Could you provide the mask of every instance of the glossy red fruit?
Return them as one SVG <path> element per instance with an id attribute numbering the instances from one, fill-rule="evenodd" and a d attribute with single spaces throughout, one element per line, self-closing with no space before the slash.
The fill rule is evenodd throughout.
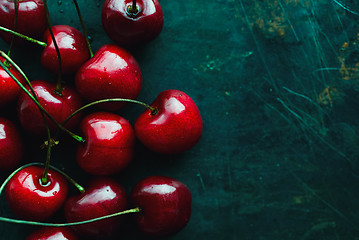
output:
<path id="1" fill-rule="evenodd" d="M 132 46 L 146 43 L 157 37 L 161 32 L 163 25 L 163 13 L 160 5 L 157 0 L 140 0 L 136 1 L 137 12 L 131 12 L 132 0 L 105 0 L 102 10 L 102 24 L 107 34 L 113 41 L 122 46 Z"/>
<path id="2" fill-rule="evenodd" d="M 84 193 L 78 196 L 71 197 L 66 201 L 64 209 L 67 222 L 77 222 L 91 219 L 123 211 L 127 209 L 127 198 L 126 193 L 123 187 L 113 180 L 108 178 L 97 178 L 92 181 Z M 91 223 L 81 225 L 77 225 L 72 227 L 74 231 L 87 239 L 105 239 L 115 234 L 119 227 L 123 217 L 119 216 Z"/>
<path id="3" fill-rule="evenodd" d="M 11 121 L 4 118 L 0 118 L 0 171 L 6 171 L 11 170 L 18 166 L 22 158 L 23 154 L 23 142 L 20 136 L 20 134 L 17 128 Z"/>
<path id="4" fill-rule="evenodd" d="M 65 86 L 63 89 L 61 96 L 56 92 L 56 83 L 48 82 L 40 80 L 32 81 L 32 85 L 35 92 L 40 103 L 52 116 L 56 120 L 61 124 L 69 115 L 82 106 L 82 101 L 80 95 L 72 88 Z M 44 134 L 46 130 L 42 116 L 40 111 L 36 105 L 25 92 L 22 92 L 19 97 L 18 104 L 18 114 L 22 127 L 29 132 L 36 134 Z M 78 124 L 80 120 L 80 116 L 76 115 L 64 126 L 70 129 L 74 129 Z M 57 127 L 48 117 L 47 120 L 51 131 L 55 131 Z"/>
<path id="5" fill-rule="evenodd" d="M 101 47 L 92 58 L 85 63 L 79 70 L 76 75 L 76 87 L 80 94 L 86 99 L 90 101 L 94 101 L 102 99 L 113 98 L 122 98 L 135 99 L 139 95 L 142 85 L 142 77 L 139 65 L 133 56 L 129 52 L 115 45 L 108 44 Z M 110 110 L 118 110 L 125 104 L 117 102 L 115 103 L 111 103 L 101 104 L 100 106 Z"/>
<path id="6" fill-rule="evenodd" d="M 45 12 L 44 5 L 42 0 L 23 0 L 17 1 L 18 7 L 18 20 L 17 27 L 16 31 L 30 37 L 37 39 L 41 37 L 47 27 L 46 22 L 46 17 Z M 0 25 L 7 28 L 14 30 L 15 11 L 14 0 L 0 0 Z M 10 42 L 13 36 L 0 30 L 0 35 L 5 41 Z"/>
<path id="7" fill-rule="evenodd" d="M 45 186 L 40 182 L 44 172 L 44 168 L 35 166 L 30 166 L 21 170 L 14 175 L 7 184 L 5 190 L 6 197 L 8 204 L 12 210 L 19 218 L 27 220 L 38 221 L 42 221 L 48 218 L 52 215 L 62 206 L 66 199 L 68 191 L 68 186 L 65 178 L 60 174 L 51 170 L 48 173 L 48 182 Z"/>
<path id="8" fill-rule="evenodd" d="M 81 66 L 85 62 L 89 59 L 90 55 L 84 35 L 79 31 L 71 26 L 65 25 L 58 25 L 52 27 L 55 39 L 60 51 L 62 72 L 64 74 L 68 74 L 75 73 Z M 48 45 L 44 49 L 41 57 L 41 61 L 42 65 L 52 72 L 57 73 L 59 72 L 58 58 L 54 43 L 51 37 L 49 30 L 46 30 L 44 34 L 44 39 Z"/>
<path id="9" fill-rule="evenodd" d="M 70 228 L 64 227 L 46 227 L 39 229 L 34 232 L 25 239 L 27 240 L 78 240 L 77 236 L 76 236 Z"/>
<path id="10" fill-rule="evenodd" d="M 94 175 L 110 175 L 118 172 L 127 166 L 132 159 L 134 150 L 135 138 L 134 130 L 128 121 L 122 117 L 112 113 L 98 112 L 86 116 L 81 122 L 80 129 L 86 141 L 84 144 L 79 144 L 76 158 L 79 165 L 84 171 Z"/>
<path id="11" fill-rule="evenodd" d="M 190 218 L 191 212 L 191 199 L 192 199 L 190 191 L 185 185 L 177 180 L 163 176 L 151 176 L 144 179 L 135 185 L 131 193 L 131 199 L 133 206 L 139 207 L 143 213 L 135 215 L 135 219 L 140 230 L 144 233 L 153 236 L 161 236 L 173 234 L 179 231 L 186 226 Z"/>
<path id="12" fill-rule="evenodd" d="M 165 154 L 174 154 L 183 152 L 194 146 L 199 140 L 201 136 L 203 127 L 201 115 L 195 103 L 188 95 L 181 91 L 177 90 L 167 90 L 160 93 L 151 105 L 152 107 L 157 108 L 158 112 L 156 114 L 152 114 L 148 109 L 138 117 L 135 123 L 135 131 L 136 135 L 143 144 L 153 151 Z"/>
<path id="13" fill-rule="evenodd" d="M 21 89 L 17 84 L 4 69 L 0 67 L 0 107 L 2 107 L 11 102 L 14 102 L 18 97 L 21 91 Z M 10 64 L 9 69 L 10 71 L 14 76 L 17 79 L 24 85 L 25 81 L 18 71 L 12 66 Z M 0 61 L 4 64 L 5 60 L 3 57 L 0 57 Z"/>

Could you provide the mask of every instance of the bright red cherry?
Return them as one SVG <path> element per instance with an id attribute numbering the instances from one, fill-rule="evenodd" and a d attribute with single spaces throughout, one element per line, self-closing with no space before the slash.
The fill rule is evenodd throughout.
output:
<path id="1" fill-rule="evenodd" d="M 133 206 L 139 207 L 142 213 L 134 215 L 136 221 L 139 229 L 144 233 L 153 236 L 162 236 L 176 233 L 186 226 L 190 218 L 191 212 L 191 199 L 192 199 L 190 191 L 185 185 L 177 180 L 163 176 L 152 176 L 144 179 L 135 185 L 131 193 L 131 199 Z"/>
<path id="2" fill-rule="evenodd" d="M 23 142 L 21 138 L 18 130 L 14 124 L 11 121 L 4 118 L 0 118 L 0 171 L 7 171 L 13 169 L 18 166 L 22 158 L 23 154 Z"/>
<path id="3" fill-rule="evenodd" d="M 81 122 L 80 129 L 86 141 L 84 144 L 79 144 L 77 152 L 77 162 L 82 169 L 87 172 L 94 175 L 110 175 L 118 172 L 127 166 L 132 159 L 134 151 L 135 137 L 134 130 L 128 121 L 122 117 L 112 113 L 98 112 L 86 116 Z"/>
<path id="4" fill-rule="evenodd" d="M 78 239 L 71 229 L 66 227 L 45 227 L 40 229 L 39 229 L 34 232 L 25 239 L 27 240 L 78 240 Z"/>
<path id="5" fill-rule="evenodd" d="M 17 29 L 16 31 L 30 37 L 37 39 L 41 37 L 47 27 L 46 20 L 44 5 L 42 0 L 21 0 L 17 1 L 18 7 L 18 18 Z M 7 28 L 14 30 L 15 11 L 14 2 L 13 0 L 0 0 L 0 25 Z M 5 41 L 10 42 L 12 38 L 11 34 L 0 31 L 0 35 Z"/>
<path id="6" fill-rule="evenodd" d="M 127 198 L 126 193 L 123 187 L 113 180 L 108 178 L 97 178 L 92 181 L 86 191 L 80 195 L 71 197 L 66 201 L 64 209 L 67 222 L 77 222 L 91 219 L 123 211 L 127 209 Z M 114 217 L 108 219 L 86 224 L 73 226 L 74 231 L 87 239 L 105 239 L 113 235 L 118 229 L 123 217 Z"/>
<path id="7" fill-rule="evenodd" d="M 21 89 L 17 84 L 4 69 L 0 67 L 0 107 L 2 107 L 11 102 L 15 101 L 18 97 L 21 91 Z M 25 81 L 18 71 L 12 66 L 10 64 L 9 69 L 9 71 L 24 85 Z M 0 60 L 3 64 L 6 60 L 2 57 L 0 57 Z"/>
<path id="8" fill-rule="evenodd" d="M 133 8 L 133 0 L 105 0 L 102 10 L 102 22 L 104 29 L 108 35 L 113 41 L 122 46 L 132 46 L 146 43 L 157 37 L 161 32 L 163 25 L 163 13 L 160 5 L 157 0 L 140 0 L 136 1 L 136 8 Z"/>
<path id="9" fill-rule="evenodd" d="M 92 58 L 85 63 L 77 72 L 75 81 L 77 89 L 82 96 L 89 101 L 93 101 L 110 98 L 122 98 L 135 99 L 139 95 L 142 85 L 142 77 L 140 68 L 134 57 L 127 51 L 115 45 L 108 44 L 101 47 Z M 101 104 L 101 106 L 109 110 L 119 110 L 125 103 L 114 102 L 110 103 Z"/>
<path id="10" fill-rule="evenodd" d="M 36 80 L 31 82 L 34 90 L 40 103 L 58 123 L 62 123 L 69 115 L 82 106 L 82 102 L 81 98 L 77 92 L 71 88 L 66 86 L 63 89 L 60 96 L 56 91 L 56 83 L 48 82 L 40 80 Z M 21 124 L 25 130 L 35 134 L 41 134 L 45 133 L 45 126 L 40 111 L 36 105 L 25 92 L 22 92 L 19 97 L 18 104 L 18 113 Z M 64 126 L 70 129 L 75 128 L 80 120 L 80 116 L 76 115 Z M 54 131 L 58 128 L 51 120 L 47 118 L 50 130 Z"/>
<path id="11" fill-rule="evenodd" d="M 203 127 L 201 115 L 195 103 L 188 95 L 181 91 L 177 90 L 167 90 L 160 93 L 151 105 L 152 107 L 157 108 L 158 112 L 154 114 L 148 109 L 138 117 L 135 123 L 135 131 L 136 135 L 143 144 L 153 151 L 165 154 L 174 154 L 183 152 L 194 146 L 199 140 L 201 136 Z"/>
<path id="12" fill-rule="evenodd" d="M 48 175 L 48 184 L 42 184 L 41 179 L 43 176 L 44 168 L 35 166 L 30 166 L 21 170 L 14 175 L 6 185 L 5 190 L 6 197 L 8 204 L 12 210 L 19 218 L 27 220 L 38 221 L 42 221 L 48 218 L 56 212 L 64 203 L 68 192 L 68 186 L 65 178 L 60 174 L 55 171 L 49 170 Z"/>
<path id="13" fill-rule="evenodd" d="M 79 31 L 71 26 L 63 25 L 52 26 L 52 30 L 61 55 L 61 65 L 63 74 L 68 74 L 76 72 L 84 62 L 85 62 L 89 59 L 90 55 L 84 35 Z M 41 56 L 41 61 L 42 65 L 52 72 L 57 73 L 59 69 L 58 62 L 58 58 L 56 50 L 53 41 L 49 32 L 47 29 L 44 34 L 44 40 L 48 43 L 44 50 Z"/>

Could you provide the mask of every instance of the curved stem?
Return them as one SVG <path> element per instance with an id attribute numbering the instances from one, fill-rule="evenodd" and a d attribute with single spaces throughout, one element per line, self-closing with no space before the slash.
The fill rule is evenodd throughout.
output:
<path id="1" fill-rule="evenodd" d="M 14 24 L 14 31 L 17 31 L 18 15 L 18 7 L 17 0 L 14 0 L 14 9 L 15 13 Z M 13 47 L 15 39 L 15 35 L 12 35 L 12 36 L 10 44 L 7 55 L 8 55 L 10 58 L 11 54 Z M 5 64 L 6 66 L 6 63 Z"/>
<path id="2" fill-rule="evenodd" d="M 77 0 L 73 0 L 74 4 L 76 8 L 77 13 L 82 27 L 83 33 L 85 37 L 86 42 L 88 47 L 88 49 L 90 53 L 90 57 L 92 58 L 94 56 L 89 40 L 87 31 L 83 20 L 82 17 L 79 6 L 78 5 Z"/>
<path id="3" fill-rule="evenodd" d="M 24 35 L 16 32 L 7 28 L 0 26 L 0 30 L 7 32 L 22 38 L 26 40 L 37 44 L 43 47 L 45 47 L 48 45 L 45 43 L 40 41 Z"/>

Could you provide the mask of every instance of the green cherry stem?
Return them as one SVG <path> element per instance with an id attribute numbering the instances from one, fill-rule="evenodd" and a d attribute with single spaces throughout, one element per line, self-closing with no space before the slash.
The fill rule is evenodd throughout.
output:
<path id="1" fill-rule="evenodd" d="M 14 30 L 17 31 L 18 19 L 18 7 L 17 0 L 14 0 L 14 13 L 15 17 L 14 22 Z M 10 56 L 11 56 L 11 54 L 13 47 L 15 39 L 15 35 L 12 35 L 12 36 L 10 44 L 7 55 Z M 6 60 L 6 62 L 5 65 L 7 62 Z"/>
<path id="2" fill-rule="evenodd" d="M 0 30 L 5 31 L 3 32 L 7 32 L 22 38 L 30 42 L 35 43 L 43 47 L 45 47 L 48 45 L 45 43 L 40 41 L 24 35 L 9 29 L 4 27 L 0 26 Z"/>
<path id="3" fill-rule="evenodd" d="M 132 5 L 129 5 L 126 10 L 127 10 L 127 12 L 128 16 L 133 17 L 135 17 L 138 13 L 139 12 L 138 8 L 136 4 L 136 0 L 133 0 L 132 3 Z"/>

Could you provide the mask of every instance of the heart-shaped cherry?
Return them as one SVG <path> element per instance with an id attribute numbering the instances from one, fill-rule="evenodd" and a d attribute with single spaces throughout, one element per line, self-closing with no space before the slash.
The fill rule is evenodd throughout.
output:
<path id="1" fill-rule="evenodd" d="M 191 212 L 191 193 L 185 185 L 179 181 L 165 176 L 151 176 L 142 180 L 135 185 L 131 193 L 131 199 L 133 206 L 139 207 L 142 213 L 134 215 L 136 221 L 139 229 L 144 233 L 153 236 L 162 236 L 176 233 L 186 226 L 190 218 Z"/>
<path id="2" fill-rule="evenodd" d="M 46 227 L 37 230 L 27 237 L 26 240 L 78 240 L 77 236 L 73 233 L 71 229 L 66 227 Z"/>
<path id="3" fill-rule="evenodd" d="M 47 26 L 45 11 L 44 5 L 42 0 L 23 0 L 17 1 L 18 7 L 18 19 L 16 32 L 18 32 L 22 34 L 36 39 L 40 38 L 43 34 Z M 15 12 L 14 0 L 0 0 L 0 25 L 9 29 L 14 30 Z M 0 31 L 0 35 L 5 41 L 10 42 L 12 38 L 11 34 Z"/>
<path id="4" fill-rule="evenodd" d="M 76 72 L 84 62 L 85 62 L 89 59 L 90 55 L 84 35 L 79 31 L 71 26 L 65 25 L 52 26 L 52 30 L 61 55 L 61 65 L 63 74 L 68 74 Z M 54 73 L 58 73 L 59 67 L 59 63 L 57 53 L 53 41 L 49 32 L 47 29 L 44 34 L 44 39 L 47 43 L 47 45 L 42 53 L 41 58 L 41 62 L 43 66 Z"/>
<path id="5" fill-rule="evenodd" d="M 76 91 L 69 87 L 65 86 L 63 89 L 61 94 L 57 93 L 56 88 L 56 83 L 48 82 L 40 80 L 36 80 L 31 82 L 33 88 L 40 103 L 58 123 L 62 123 L 69 115 L 82 106 L 82 101 L 80 95 Z M 46 129 L 40 111 L 36 105 L 25 92 L 22 92 L 19 97 L 18 104 L 18 113 L 21 125 L 28 131 L 35 134 L 44 134 Z M 76 127 L 80 120 L 80 116 L 78 114 L 65 124 L 65 128 L 72 129 Z M 47 118 L 50 130 L 54 131 L 58 128 L 52 121 Z"/>
<path id="6" fill-rule="evenodd" d="M 91 219 L 123 211 L 127 208 L 127 197 L 124 188 L 115 181 L 108 178 L 98 178 L 91 181 L 85 192 L 78 196 L 71 197 L 66 201 L 64 209 L 67 222 L 77 222 Z M 77 225 L 72 227 L 75 232 L 85 237 L 93 239 L 105 239 L 112 235 L 117 231 L 123 217 L 119 216 L 120 217 L 111 218 L 81 225 Z"/>
<path id="7" fill-rule="evenodd" d="M 105 0 L 102 10 L 102 22 L 104 29 L 108 35 L 113 41 L 122 46 L 132 46 L 146 43 L 157 37 L 161 32 L 163 25 L 163 13 L 158 0 L 140 0 L 136 1 L 130 0 Z"/>
<path id="8" fill-rule="evenodd" d="M 13 169 L 18 166 L 22 158 L 23 154 L 23 142 L 21 138 L 18 130 L 14 124 L 9 120 L 4 118 L 0 118 L 0 171 L 7 171 Z"/>
<path id="9" fill-rule="evenodd" d="M 122 117 L 112 113 L 102 112 L 98 112 L 86 116 L 81 122 L 80 129 L 87 141 L 83 144 L 79 144 L 76 158 L 79 165 L 84 171 L 94 175 L 110 175 L 118 172 L 127 166 L 132 159 L 134 150 L 135 138 L 134 130 L 128 121 Z"/>
<path id="10" fill-rule="evenodd" d="M 48 180 L 46 184 L 41 183 L 44 172 L 44 168 L 35 166 L 29 166 L 19 171 L 10 179 L 5 188 L 5 193 L 8 204 L 12 210 L 19 218 L 27 220 L 38 221 L 42 221 L 48 218 L 52 215 L 62 206 L 66 199 L 68 191 L 68 185 L 65 178 L 62 175 L 55 171 L 49 170 L 47 177 Z"/>
<path id="11" fill-rule="evenodd" d="M 177 90 L 167 90 L 160 93 L 151 105 L 151 107 L 157 108 L 157 113 L 153 113 L 148 109 L 138 117 L 135 123 L 135 131 L 136 135 L 143 144 L 153 151 L 165 154 L 174 154 L 183 152 L 194 146 L 199 140 L 201 136 L 203 127 L 201 115 L 195 103 L 188 95 L 181 91 Z"/>
<path id="12" fill-rule="evenodd" d="M 92 58 L 85 63 L 77 72 L 75 81 L 77 89 L 82 96 L 89 101 L 93 101 L 110 98 L 122 98 L 135 99 L 139 95 L 142 85 L 142 77 L 139 65 L 133 56 L 129 52 L 115 45 L 108 44 L 101 47 Z M 109 110 L 118 110 L 125 104 L 117 102 L 115 103 L 104 103 L 99 106 Z"/>

